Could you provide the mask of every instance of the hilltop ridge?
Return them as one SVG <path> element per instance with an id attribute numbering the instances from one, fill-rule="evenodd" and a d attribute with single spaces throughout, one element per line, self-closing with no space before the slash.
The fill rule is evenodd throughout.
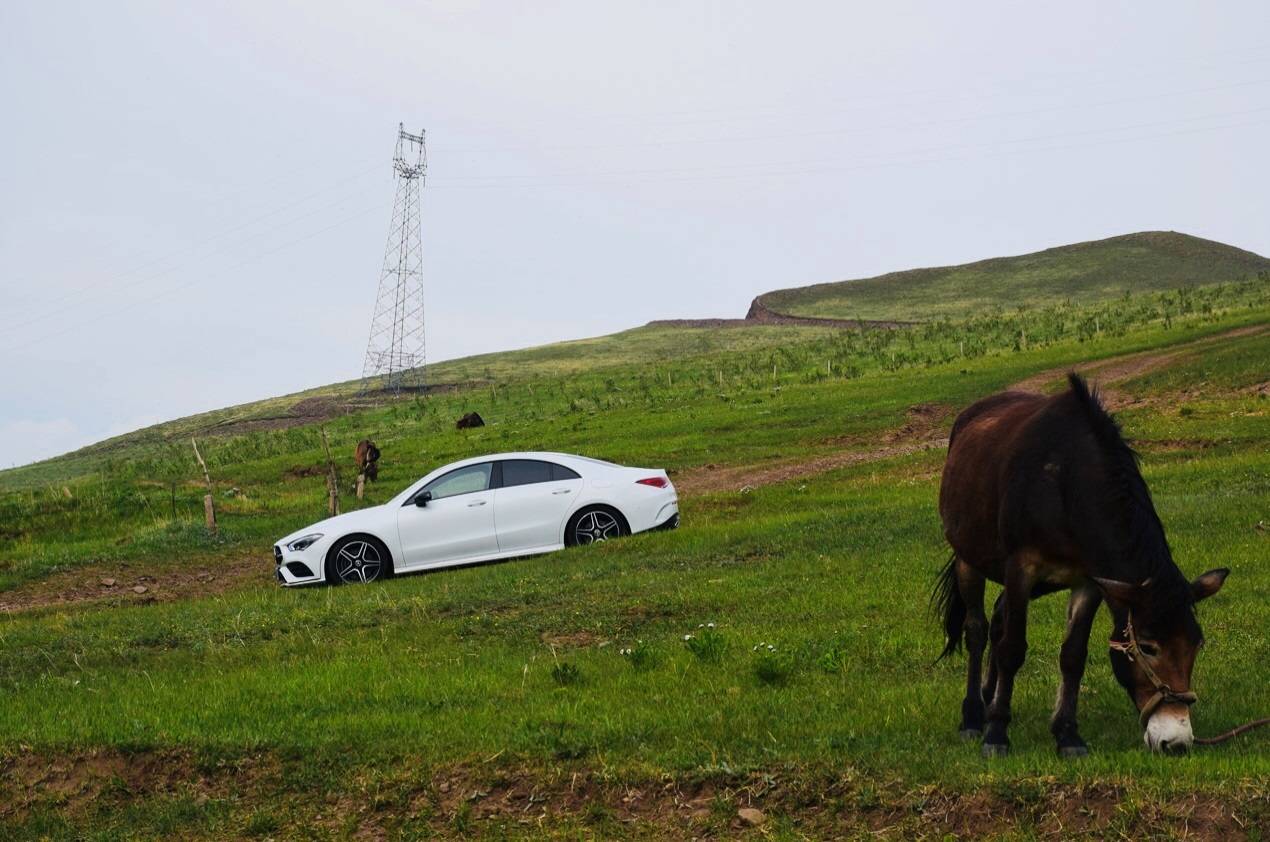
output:
<path id="1" fill-rule="evenodd" d="M 1215 241 L 1171 231 L 1147 231 L 1055 247 L 1021 255 L 991 258 L 964 264 L 904 270 L 871 277 L 776 290 L 759 295 L 750 307 L 750 315 L 763 320 L 776 317 L 877 320 L 917 320 L 962 316 L 993 306 L 1012 309 L 1022 304 L 1034 304 L 1069 299 L 1085 301 L 1118 297 L 1124 294 L 1180 288 L 1270 274 L 1270 258 Z"/>

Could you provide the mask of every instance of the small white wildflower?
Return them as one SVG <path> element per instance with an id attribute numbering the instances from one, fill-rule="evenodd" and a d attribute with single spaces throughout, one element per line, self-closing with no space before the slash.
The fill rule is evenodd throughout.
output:
<path id="1" fill-rule="evenodd" d="M 685 634 L 683 638 L 684 641 L 688 641 L 692 639 L 694 637 L 690 634 Z"/>
<path id="2" fill-rule="evenodd" d="M 774 646 L 769 644 L 767 648 L 769 652 L 773 652 L 775 651 L 775 647 Z"/>
<path id="3" fill-rule="evenodd" d="M 716 628 L 715 627 L 715 623 L 711 622 L 707 624 L 707 628 L 712 629 Z"/>
<path id="4" fill-rule="evenodd" d="M 705 624 L 699 624 L 698 628 L 701 629 L 705 628 Z"/>

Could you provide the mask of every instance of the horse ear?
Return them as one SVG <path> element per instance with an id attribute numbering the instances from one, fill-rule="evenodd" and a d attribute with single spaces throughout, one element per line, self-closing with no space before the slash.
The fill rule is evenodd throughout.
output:
<path id="1" fill-rule="evenodd" d="M 1109 598 L 1126 605 L 1133 605 L 1139 600 L 1144 586 L 1106 578 L 1092 577 L 1105 595 Z"/>
<path id="2" fill-rule="evenodd" d="M 1228 568 L 1218 568 L 1207 572 L 1196 578 L 1191 584 L 1192 598 L 1197 602 L 1211 596 L 1220 590 L 1230 572 Z"/>

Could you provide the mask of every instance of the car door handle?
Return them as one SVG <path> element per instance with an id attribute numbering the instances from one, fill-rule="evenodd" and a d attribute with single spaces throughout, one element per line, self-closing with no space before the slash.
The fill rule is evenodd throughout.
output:
<path id="1" fill-rule="evenodd" d="M 563 489 L 561 490 L 553 491 L 551 495 L 558 495 L 567 494 L 571 493 L 571 489 Z"/>
<path id="2" fill-rule="evenodd" d="M 486 504 L 487 501 L 483 500 L 479 500 L 481 501 L 476 501 L 468 503 L 468 507 L 474 507 L 487 505 Z"/>

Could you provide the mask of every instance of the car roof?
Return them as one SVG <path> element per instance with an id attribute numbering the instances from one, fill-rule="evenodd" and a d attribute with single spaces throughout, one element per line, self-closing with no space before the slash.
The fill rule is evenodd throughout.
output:
<path id="1" fill-rule="evenodd" d="M 620 468 L 624 466 L 595 458 L 559 452 L 541 451 L 524 451 L 522 452 L 507 452 L 482 455 L 446 464 L 435 469 L 431 473 L 444 468 L 455 468 L 487 461 L 514 459 L 528 459 L 550 461 L 579 461 L 607 467 Z"/>
<path id="2" fill-rule="evenodd" d="M 445 472 L 474 464 L 491 461 L 513 459 L 529 459 L 559 462 L 585 463 L 603 469 L 624 470 L 625 466 L 579 455 L 545 451 L 523 451 L 486 454 L 452 462 L 432 469 L 408 485 L 390 500 L 389 504 L 407 498 L 421 487 L 425 481 L 430 481 Z"/>

